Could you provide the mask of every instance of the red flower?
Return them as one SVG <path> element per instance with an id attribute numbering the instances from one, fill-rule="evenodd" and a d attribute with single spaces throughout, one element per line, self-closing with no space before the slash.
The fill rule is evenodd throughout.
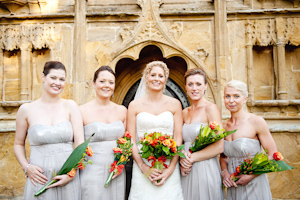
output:
<path id="1" fill-rule="evenodd" d="M 241 173 L 241 170 L 239 165 L 236 169 L 236 173 L 238 174 Z"/>
<path id="2" fill-rule="evenodd" d="M 124 136 L 127 138 L 131 138 L 131 134 L 127 131 L 126 131 Z"/>
<path id="3" fill-rule="evenodd" d="M 110 173 L 111 172 L 113 172 L 115 168 L 116 164 L 117 166 L 117 161 L 114 161 L 111 165 Z"/>
<path id="4" fill-rule="evenodd" d="M 218 125 L 216 122 L 212 122 L 210 125 L 210 128 L 214 130 L 217 129 Z"/>
<path id="5" fill-rule="evenodd" d="M 127 143 L 127 140 L 123 138 L 119 138 L 118 142 L 119 144 L 123 144 Z"/>
<path id="6" fill-rule="evenodd" d="M 150 145 L 151 143 L 151 146 L 155 147 L 158 143 L 158 139 L 153 139 L 155 140 L 151 140 Z"/>
<path id="7" fill-rule="evenodd" d="M 119 176 L 121 174 L 124 167 L 124 165 L 119 165 L 118 167 L 117 165 L 117 169 Z"/>
<path id="8" fill-rule="evenodd" d="M 86 150 L 87 155 L 89 156 L 93 156 L 93 152 L 91 146 L 88 146 Z"/>
<path id="9" fill-rule="evenodd" d="M 115 154 L 118 153 L 122 153 L 122 149 L 121 149 L 117 147 L 115 148 L 113 148 L 113 150 Z"/>
<path id="10" fill-rule="evenodd" d="M 72 168 L 72 170 L 66 174 L 70 175 L 68 176 L 72 178 L 73 177 L 76 175 L 76 169 Z"/>
<path id="11" fill-rule="evenodd" d="M 190 151 L 188 152 L 193 153 L 191 149 L 188 150 Z"/>
<path id="12" fill-rule="evenodd" d="M 273 154 L 273 158 L 277 161 L 281 160 L 281 162 L 284 158 L 280 152 L 276 152 Z"/>
<path id="13" fill-rule="evenodd" d="M 80 163 L 78 163 L 77 167 L 80 169 L 84 170 L 85 166 L 81 161 Z"/>

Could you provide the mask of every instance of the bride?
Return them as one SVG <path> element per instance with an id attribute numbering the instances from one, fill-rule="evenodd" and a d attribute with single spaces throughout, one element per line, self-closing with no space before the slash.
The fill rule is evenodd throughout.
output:
<path id="1" fill-rule="evenodd" d="M 129 200 L 164 199 L 183 199 L 180 177 L 180 172 L 178 164 L 178 156 L 173 157 L 173 159 L 166 162 L 169 168 L 164 168 L 162 172 L 154 169 L 146 178 L 146 175 L 151 165 L 146 159 L 142 159 L 140 153 L 140 147 L 135 143 L 138 141 L 144 136 L 144 133 L 160 132 L 164 134 L 172 135 L 178 146 L 182 144 L 182 135 L 181 131 L 183 123 L 181 105 L 178 100 L 163 94 L 169 74 L 169 70 L 164 62 L 160 61 L 149 62 L 144 70 L 142 79 L 134 100 L 130 104 L 128 108 L 127 128 L 130 133 L 132 133 L 133 153 L 134 162 L 132 176 L 132 183 L 130 193 Z M 161 179 L 161 182 L 156 181 Z"/>

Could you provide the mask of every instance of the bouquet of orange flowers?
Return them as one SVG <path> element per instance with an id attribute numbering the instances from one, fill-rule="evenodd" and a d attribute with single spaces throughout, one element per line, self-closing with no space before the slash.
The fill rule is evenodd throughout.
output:
<path id="1" fill-rule="evenodd" d="M 212 143 L 216 142 L 216 141 L 220 140 L 229 135 L 236 132 L 237 129 L 232 131 L 228 131 L 224 132 L 224 129 L 220 130 L 219 126 L 216 122 L 212 122 L 210 125 L 202 126 L 200 128 L 199 134 L 194 140 L 191 144 L 193 145 L 188 150 L 192 153 L 203 149 Z"/>
<path id="2" fill-rule="evenodd" d="M 261 153 L 257 153 L 253 158 L 251 157 L 246 158 L 243 163 L 236 168 L 236 172 L 230 175 L 230 176 L 233 181 L 237 181 L 239 179 L 235 177 L 243 174 L 258 174 L 256 175 L 272 172 L 276 172 L 294 169 L 294 167 L 290 166 L 282 160 L 284 159 L 280 152 L 275 152 L 273 155 L 274 160 L 269 160 L 268 158 L 268 154 Z"/>
<path id="3" fill-rule="evenodd" d="M 71 155 L 68 158 L 62 167 L 57 175 L 60 175 L 67 174 L 71 177 L 74 177 L 76 174 L 77 169 L 84 169 L 86 164 L 92 164 L 92 161 L 86 159 L 88 158 L 84 157 L 87 155 L 89 156 L 93 156 L 93 152 L 90 146 L 88 146 L 88 144 L 91 138 L 94 134 L 92 134 L 90 138 L 75 148 Z M 46 187 L 58 181 L 56 180 L 52 180 L 43 187 L 36 193 L 33 195 L 36 197 L 41 194 L 43 193 L 47 190 Z M 52 175 L 55 176 L 56 176 L 56 174 Z"/>
<path id="4" fill-rule="evenodd" d="M 132 154 L 132 148 L 133 144 L 131 144 L 131 134 L 127 131 L 126 131 L 123 138 L 119 138 L 117 141 L 117 147 L 113 149 L 115 156 L 114 161 L 111 165 L 110 173 L 108 177 L 104 186 L 106 189 L 112 179 L 113 175 L 118 174 L 120 175 L 121 174 L 125 164 L 131 159 L 129 158 Z"/>
<path id="5" fill-rule="evenodd" d="M 180 152 L 184 147 L 184 145 L 177 146 L 176 143 L 170 135 L 162 135 L 164 134 L 157 132 L 156 132 L 149 134 L 145 133 L 144 138 L 137 144 L 142 144 L 141 153 L 139 154 L 142 154 L 142 158 L 148 159 L 148 161 L 153 160 L 151 164 L 153 168 L 161 170 L 162 170 L 164 166 L 166 168 L 168 167 L 164 162 L 168 159 L 172 159 L 174 155 L 178 155 L 181 157 L 185 158 L 184 154 Z"/>

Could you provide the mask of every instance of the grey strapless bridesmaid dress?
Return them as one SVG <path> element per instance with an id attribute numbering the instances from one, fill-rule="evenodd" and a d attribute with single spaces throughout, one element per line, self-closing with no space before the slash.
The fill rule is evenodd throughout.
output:
<path id="1" fill-rule="evenodd" d="M 271 200 L 272 198 L 268 180 L 266 174 L 262 174 L 255 178 L 250 182 L 246 186 L 238 185 L 238 188 L 232 187 L 227 189 L 227 200 Z M 236 172 L 236 167 L 241 164 L 248 156 L 249 152 L 252 158 L 257 152 L 261 152 L 261 145 L 259 140 L 257 140 L 246 138 L 240 138 L 233 141 L 229 142 L 225 140 L 224 153 L 229 158 L 228 165 L 228 170 L 230 174 Z"/>
<path id="2" fill-rule="evenodd" d="M 184 198 L 186 200 L 219 200 L 224 199 L 222 187 L 222 182 L 220 172 L 220 166 L 219 161 L 217 156 L 203 161 L 194 163 L 191 172 L 185 177 L 181 176 L 182 185 Z M 184 124 L 183 127 L 182 134 L 185 147 L 185 151 L 188 151 L 192 141 L 195 139 L 199 132 L 201 125 L 206 125 L 199 122 L 189 124 Z"/>
<path id="3" fill-rule="evenodd" d="M 88 157 L 94 163 L 91 165 L 87 165 L 85 169 L 80 171 L 81 188 L 82 200 L 123 200 L 125 197 L 125 190 L 126 178 L 125 167 L 122 173 L 111 181 L 107 188 L 104 188 L 104 185 L 109 174 L 110 167 L 114 160 L 114 154 L 112 149 L 117 146 L 116 140 L 124 136 L 125 128 L 122 121 L 120 120 L 113 123 L 108 124 L 99 122 L 95 122 L 87 124 L 84 128 L 85 135 L 85 139 L 87 139 L 94 133 L 96 134 L 90 139 L 90 144 L 94 153 L 93 157 Z"/>
<path id="4" fill-rule="evenodd" d="M 65 121 L 58 124 L 51 126 L 37 124 L 33 126 L 28 129 L 28 136 L 31 148 L 30 163 L 37 166 L 41 167 L 44 171 L 44 175 L 48 178 L 49 182 L 53 177 L 53 173 L 55 170 L 57 174 L 68 157 L 69 157 L 73 150 L 73 131 L 72 126 L 70 121 Z M 77 200 L 81 199 L 80 188 L 80 182 L 78 172 L 74 179 L 66 185 L 62 187 L 55 187 L 49 189 L 44 193 L 35 198 L 34 195 L 44 185 L 37 184 L 36 188 L 28 178 L 26 183 L 24 195 L 24 200 L 34 200 L 32 199 L 41 200 Z"/>

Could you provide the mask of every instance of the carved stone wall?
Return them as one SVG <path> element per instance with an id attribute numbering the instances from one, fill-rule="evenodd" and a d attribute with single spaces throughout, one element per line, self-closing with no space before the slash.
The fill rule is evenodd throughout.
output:
<path id="1" fill-rule="evenodd" d="M 300 80 L 300 0 L 196 0 L 91 0 L 87 1 L 63 0 L 20 0 L 16 1 L 0 0 L 0 154 L 1 158 L 0 171 L 0 199 L 22 199 L 25 181 L 23 173 L 13 154 L 13 146 L 16 114 L 20 104 L 38 99 L 41 94 L 41 74 L 44 63 L 49 60 L 60 60 L 67 68 L 66 86 L 61 97 L 74 99 L 80 105 L 95 97 L 91 85 L 94 71 L 101 65 L 110 65 L 123 80 L 117 80 L 118 85 L 112 100 L 121 104 L 130 89 L 140 78 L 143 65 L 140 61 L 152 58 L 150 51 L 147 59 L 141 58 L 143 50 L 152 45 L 157 47 L 163 59 L 177 61 L 176 66 L 180 66 L 179 61 L 185 64 L 187 69 L 198 67 L 204 70 L 208 75 L 209 87 L 207 98 L 218 105 L 222 112 L 223 119 L 228 118 L 228 113 L 223 104 L 223 89 L 226 82 L 232 79 L 237 79 L 248 83 L 249 97 L 247 110 L 265 118 L 279 150 L 282 152 L 287 162 L 298 168 L 291 171 L 268 174 L 273 199 L 300 199 L 300 193 L 300 139 Z M 172 71 L 172 79 L 184 91 L 183 68 L 179 68 Z M 123 66 L 129 65 L 133 69 L 122 69 L 116 68 L 121 61 Z M 27 141 L 26 148 L 29 157 L 30 149 Z"/>

